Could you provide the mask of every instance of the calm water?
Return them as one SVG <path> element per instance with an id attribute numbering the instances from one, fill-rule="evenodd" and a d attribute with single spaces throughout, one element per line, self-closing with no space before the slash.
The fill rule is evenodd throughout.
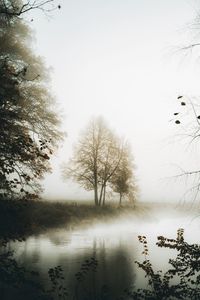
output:
<path id="1" fill-rule="evenodd" d="M 105 284 L 109 290 L 110 295 L 109 299 L 117 299 L 123 292 L 124 288 L 128 288 L 134 284 L 137 287 L 146 287 L 147 284 L 144 278 L 144 272 L 136 267 L 135 260 L 143 262 L 142 250 L 142 246 L 138 241 L 137 235 L 146 235 L 148 240 L 150 256 L 152 262 L 155 269 L 168 270 L 168 257 L 175 257 L 177 253 L 173 250 L 159 248 L 155 245 L 158 235 L 163 235 L 170 238 L 176 238 L 176 230 L 181 227 L 185 229 L 185 238 L 188 242 L 195 243 L 200 242 L 199 232 L 200 218 L 194 218 L 193 213 L 182 213 L 172 210 L 163 209 L 162 211 L 155 210 L 148 214 L 148 218 L 145 214 L 138 217 L 130 217 L 119 220 L 114 220 L 105 224 L 100 223 L 83 229 L 79 228 L 64 228 L 56 230 L 50 230 L 44 234 L 29 237 L 25 242 L 20 242 L 11 243 L 8 247 L 15 250 L 15 256 L 20 263 L 32 270 L 37 270 L 41 275 L 41 279 L 46 286 L 49 287 L 48 269 L 56 266 L 61 265 L 64 271 L 65 279 L 65 283 L 69 291 L 74 291 L 77 282 L 75 275 L 80 269 L 82 263 L 87 259 L 94 257 L 98 260 L 97 272 L 88 272 L 81 286 L 81 293 L 91 293 L 91 299 L 93 298 L 92 293 L 100 293 Z"/>

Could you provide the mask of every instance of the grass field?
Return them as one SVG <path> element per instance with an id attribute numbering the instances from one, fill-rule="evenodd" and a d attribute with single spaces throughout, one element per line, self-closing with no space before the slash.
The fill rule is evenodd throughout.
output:
<path id="1" fill-rule="evenodd" d="M 169 210 L 173 213 L 176 209 L 175 204 L 169 203 L 151 203 L 137 202 L 133 205 L 127 203 L 120 207 L 116 204 L 112 203 L 103 207 L 94 206 L 93 202 L 89 201 L 56 201 L 38 200 L 23 201 L 11 200 L 13 201 L 0 200 L 0 239 L 15 239 L 26 238 L 28 235 L 40 233 L 51 228 L 66 226 L 90 226 L 93 224 L 100 222 L 105 222 L 122 217 L 128 218 L 137 217 L 152 217 L 162 212 L 165 213 Z"/>
<path id="2" fill-rule="evenodd" d="M 88 222 L 92 223 L 93 222 L 104 221 L 128 214 L 138 213 L 142 209 L 137 205 L 128 205 L 121 207 L 117 205 L 107 205 L 104 207 L 96 207 L 90 202 L 78 202 L 74 201 L 50 202 L 41 200 L 33 201 L 8 201 L 2 200 L 0 203 L 0 238 L 10 239 L 14 239 L 41 232 L 51 228 L 59 227 L 65 225 L 83 225 Z"/>

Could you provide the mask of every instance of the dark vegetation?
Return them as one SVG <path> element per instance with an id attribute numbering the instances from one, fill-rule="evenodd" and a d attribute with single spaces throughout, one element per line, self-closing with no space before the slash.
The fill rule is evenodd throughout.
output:
<path id="1" fill-rule="evenodd" d="M 135 214 L 142 212 L 144 208 L 131 205 L 120 207 L 117 205 L 107 205 L 103 208 L 97 207 L 93 207 L 90 203 L 86 204 L 82 204 L 75 202 L 51 202 L 30 200 L 28 201 L 24 200 L 18 201 L 20 200 L 5 200 L 0 202 L 0 238 L 5 240 L 14 239 L 20 239 L 24 238 L 28 235 L 33 234 L 40 233 L 50 228 L 54 228 L 62 226 L 78 226 L 94 222 L 108 221 L 112 218 L 118 217 L 135 212 Z"/>
<path id="2" fill-rule="evenodd" d="M 63 267 L 59 266 L 49 269 L 48 273 L 51 287 L 46 291 L 40 282 L 40 274 L 27 270 L 19 265 L 14 258 L 12 252 L 8 251 L 6 245 L 9 240 L 23 240 L 27 235 L 39 233 L 49 228 L 66 225 L 82 225 L 86 220 L 86 227 L 88 220 L 96 222 L 96 220 L 105 222 L 114 216 L 118 217 L 129 212 L 132 213 L 128 207 L 105 206 L 105 208 L 92 206 L 89 204 L 79 204 L 75 202 L 69 203 L 49 203 L 42 201 L 6 201 L 0 210 L 1 234 L 1 239 L 2 245 L 0 253 L 0 291 L 1 299 L 5 300 L 16 299 L 42 299 L 63 300 L 68 299 L 81 300 L 86 299 L 103 300 L 154 299 L 199 299 L 200 257 L 200 249 L 199 245 L 191 245 L 185 242 L 182 229 L 178 230 L 177 239 L 171 239 L 159 236 L 157 245 L 177 251 L 178 254 L 176 258 L 169 261 L 171 267 L 167 272 L 159 271 L 154 271 L 153 267 L 148 258 L 149 251 L 146 236 L 139 236 L 139 241 L 143 246 L 144 261 L 136 263 L 140 269 L 144 271 L 148 286 L 148 289 L 127 288 L 119 294 L 118 298 L 113 297 L 109 286 L 104 285 L 97 291 L 93 279 L 98 270 L 101 261 L 97 261 L 95 257 L 83 261 L 79 271 L 74 274 L 74 285 L 73 289 L 66 284 Z M 135 212 L 143 213 L 145 209 L 149 211 L 150 205 L 144 205 L 141 210 L 136 205 Z"/>
<path id="3" fill-rule="evenodd" d="M 190 299 L 198 300 L 200 297 L 200 246 L 196 244 L 188 244 L 184 239 L 184 229 L 178 229 L 176 239 L 167 238 L 162 236 L 158 236 L 157 246 L 163 248 L 167 248 L 175 250 L 177 253 L 176 259 L 169 259 L 170 268 L 165 273 L 162 270 L 154 271 L 151 261 L 148 259 L 149 251 L 146 236 L 138 236 L 139 241 L 143 246 L 142 256 L 144 254 L 144 262 L 135 262 L 141 270 L 142 269 L 145 273 L 145 277 L 147 281 L 148 287 L 145 289 L 130 288 L 124 289 L 116 300 L 156 300 L 179 299 L 187 300 Z M 64 295 L 70 298 L 61 297 L 60 299 L 93 299 L 115 299 L 109 293 L 109 287 L 103 286 L 100 294 L 95 296 L 94 287 L 91 279 L 91 283 L 88 287 L 89 289 L 88 294 L 84 295 L 78 293 L 78 288 L 75 292 L 74 296 L 67 294 Z M 90 260 L 86 260 L 82 265 L 79 272 L 75 275 L 77 282 L 77 287 L 81 285 L 90 272 L 97 273 L 99 262 L 92 257 Z M 64 280 L 62 274 L 62 269 L 60 266 L 57 278 Z M 50 277 L 51 281 L 55 281 L 55 270 L 49 271 L 54 274 L 54 278 Z M 61 291 L 64 288 L 63 283 L 61 285 Z M 68 291 L 66 287 L 64 291 Z M 92 298 L 88 295 L 93 295 Z M 54 283 L 56 286 L 58 283 Z"/>
<path id="4" fill-rule="evenodd" d="M 64 279 L 62 273 L 62 268 L 59 266 L 49 270 L 49 276 L 52 286 L 50 290 L 45 290 L 40 281 L 40 274 L 27 269 L 18 264 L 13 255 L 12 251 L 8 250 L 7 246 L 10 241 L 24 241 L 28 236 L 41 233 L 48 229 L 66 226 L 88 226 L 88 222 L 92 223 L 109 221 L 113 217 L 119 217 L 134 211 L 134 207 L 121 207 L 113 205 L 103 207 L 95 207 L 90 204 L 79 204 L 75 202 L 68 203 L 50 202 L 35 200 L 3 200 L 0 202 L 0 299 L 5 300 L 9 300 L 14 299 L 18 300 L 33 299 L 72 299 L 70 294 L 68 294 Z M 77 281 L 77 290 L 85 277 L 84 270 L 82 269 L 74 276 Z M 91 263 L 87 272 L 90 271 Z M 76 299 L 81 299 L 79 295 Z"/>
<path id="5" fill-rule="evenodd" d="M 183 229 L 179 229 L 177 233 L 177 238 L 173 239 L 160 236 L 158 238 L 157 246 L 162 248 L 167 248 L 177 251 L 177 256 L 173 259 L 169 259 L 169 269 L 165 272 L 161 270 L 155 271 L 150 260 L 148 259 L 149 251 L 146 236 L 138 236 L 139 241 L 143 246 L 142 256 L 144 254 L 144 261 L 141 262 L 135 261 L 139 268 L 144 271 L 147 284 L 147 288 L 139 289 L 132 287 L 122 290 L 118 297 L 113 297 L 108 286 L 102 286 L 98 294 L 94 282 L 94 275 L 98 270 L 99 265 L 101 262 L 97 261 L 95 257 L 83 261 L 78 272 L 74 274 L 75 285 L 73 289 L 66 285 L 62 266 L 58 266 L 50 269 L 48 273 L 51 284 L 51 288 L 46 292 L 37 281 L 38 274 L 26 270 L 18 265 L 12 257 L 12 253 L 7 252 L 0 254 L 0 282 L 1 280 L 0 291 L 1 299 L 12 299 L 14 294 L 16 299 L 35 299 L 86 300 L 92 299 L 95 300 L 129 300 L 133 299 L 144 300 L 156 300 L 179 299 L 187 300 L 192 299 L 198 300 L 200 296 L 200 246 L 196 244 L 188 244 L 184 239 L 184 233 Z"/>
<path id="6" fill-rule="evenodd" d="M 62 137 L 62 133 L 59 130 L 59 118 L 55 111 L 55 102 L 51 94 L 48 82 L 48 71 L 41 58 L 34 54 L 31 48 L 32 33 L 29 24 L 23 17 L 24 13 L 36 9 L 43 9 L 53 1 L 28 1 L 0 0 L 0 7 L 0 96 L 0 196 L 6 198 L 35 198 L 41 190 L 40 178 L 43 178 L 44 174 L 51 169 L 49 160 Z"/>
<path id="7" fill-rule="evenodd" d="M 136 262 L 139 268 L 143 270 L 148 283 L 148 288 L 135 291 L 127 291 L 127 299 L 140 299 L 138 300 L 147 299 L 194 299 L 196 300 L 200 298 L 200 246 L 196 244 L 188 244 L 184 239 L 184 230 L 180 228 L 177 232 L 177 238 L 173 239 L 160 236 L 157 237 L 158 240 L 157 245 L 159 247 L 172 249 L 177 251 L 177 255 L 175 259 L 169 259 L 170 268 L 164 273 L 162 269 L 158 271 L 154 271 L 151 261 L 148 259 L 149 251 L 146 236 L 138 236 L 139 241 L 143 246 L 143 254 L 145 258 L 143 262 Z"/>
<path id="8" fill-rule="evenodd" d="M 37 279 L 38 279 L 38 274 L 35 272 L 29 271 L 19 265 L 13 257 L 13 253 L 8 251 L 4 252 L 2 247 L 0 254 L 0 299 L 5 300 L 13 300 L 11 299 L 22 300 L 28 299 L 32 300 L 36 299 L 47 300 L 53 299 L 49 293 L 44 290 L 42 286 Z"/>

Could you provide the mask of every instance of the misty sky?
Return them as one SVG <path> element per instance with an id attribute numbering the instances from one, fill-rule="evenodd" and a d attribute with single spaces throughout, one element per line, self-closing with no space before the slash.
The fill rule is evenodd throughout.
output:
<path id="1" fill-rule="evenodd" d="M 53 174 L 47 176 L 44 183 L 45 187 L 45 197 L 57 198 L 72 198 L 89 197 L 86 193 L 75 186 L 62 181 L 60 171 L 60 165 L 70 157 L 73 143 L 77 140 L 80 130 L 84 128 L 92 116 L 101 115 L 106 119 L 110 127 L 114 129 L 120 136 L 124 136 L 131 144 L 137 167 L 136 174 L 142 200 L 178 201 L 183 193 L 184 183 L 165 180 L 162 179 L 178 173 L 176 165 L 189 167 L 192 157 L 196 157 L 195 151 L 185 151 L 185 145 L 174 140 L 177 127 L 171 119 L 178 108 L 177 95 L 200 96 L 199 78 L 200 74 L 200 64 L 197 57 L 197 53 L 186 53 L 178 49 L 198 39 L 198 30 L 192 28 L 198 7 L 198 1 L 170 0 L 166 1 L 154 0 L 60 0 L 61 10 L 52 12 L 50 19 L 37 13 L 31 25 L 35 31 L 36 42 L 34 46 L 37 53 L 44 57 L 47 65 L 52 67 L 52 87 L 63 116 L 63 127 L 68 135 L 64 144 L 52 161 L 54 167 Z"/>

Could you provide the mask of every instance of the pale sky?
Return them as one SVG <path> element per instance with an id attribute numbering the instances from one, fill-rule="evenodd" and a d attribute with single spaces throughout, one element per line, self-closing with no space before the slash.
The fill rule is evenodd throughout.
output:
<path id="1" fill-rule="evenodd" d="M 63 116 L 63 127 L 68 135 L 64 144 L 52 160 L 53 166 L 53 173 L 47 176 L 44 183 L 45 189 L 44 195 L 53 199 L 64 198 L 89 198 L 88 194 L 70 183 L 64 183 L 61 178 L 60 169 L 61 164 L 69 159 L 72 149 L 72 145 L 76 142 L 79 132 L 85 127 L 92 116 L 102 115 L 108 123 L 120 136 L 124 136 L 131 144 L 137 167 L 136 174 L 142 200 L 178 201 L 183 193 L 184 184 L 162 179 L 178 173 L 174 165 L 189 166 L 193 152 L 185 152 L 184 144 L 175 142 L 173 138 L 177 127 L 170 120 L 178 107 L 177 96 L 181 94 L 195 96 L 200 96 L 199 78 L 200 74 L 200 64 L 197 58 L 197 53 L 185 56 L 178 48 L 193 41 L 199 30 L 191 30 L 198 7 L 198 1 L 190 0 L 94 0 L 60 0 L 61 10 L 53 12 L 51 19 L 37 13 L 31 25 L 35 31 L 36 43 L 34 47 L 37 53 L 44 57 L 47 65 L 52 67 L 52 88 Z"/>

